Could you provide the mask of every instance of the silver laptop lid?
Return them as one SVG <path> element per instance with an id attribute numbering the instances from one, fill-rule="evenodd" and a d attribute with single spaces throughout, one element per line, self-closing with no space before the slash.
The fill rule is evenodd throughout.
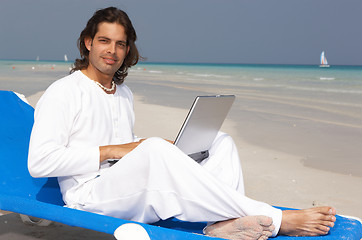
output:
<path id="1" fill-rule="evenodd" d="M 189 155 L 209 150 L 235 99 L 235 95 L 217 95 L 213 96 L 200 96 L 196 97 L 194 102 L 178 135 L 174 144 L 182 150 L 185 154 Z"/>

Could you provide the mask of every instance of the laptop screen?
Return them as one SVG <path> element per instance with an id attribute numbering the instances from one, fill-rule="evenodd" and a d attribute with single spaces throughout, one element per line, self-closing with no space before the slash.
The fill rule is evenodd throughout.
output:
<path id="1" fill-rule="evenodd" d="M 182 150 L 185 154 L 190 155 L 201 153 L 209 150 L 229 111 L 235 99 L 235 95 L 217 95 L 213 96 L 197 96 L 177 136 L 174 144 Z"/>

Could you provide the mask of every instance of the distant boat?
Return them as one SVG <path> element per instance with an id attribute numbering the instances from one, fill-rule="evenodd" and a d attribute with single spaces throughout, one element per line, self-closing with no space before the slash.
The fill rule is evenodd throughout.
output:
<path id="1" fill-rule="evenodd" d="M 68 60 L 66 53 L 64 56 L 64 61 L 67 62 Z"/>
<path id="2" fill-rule="evenodd" d="M 325 56 L 325 52 L 323 50 L 320 57 L 320 67 L 330 67 L 330 65 L 329 65 L 327 60 Z"/>

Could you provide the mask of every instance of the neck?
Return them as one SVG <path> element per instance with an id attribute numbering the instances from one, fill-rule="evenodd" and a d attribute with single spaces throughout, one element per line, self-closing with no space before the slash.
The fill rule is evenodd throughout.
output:
<path id="1" fill-rule="evenodd" d="M 94 71 L 93 68 L 88 67 L 87 69 L 81 70 L 83 74 L 84 74 L 89 78 L 94 81 L 98 82 L 102 85 L 107 88 L 111 88 L 112 84 L 113 76 L 107 75 L 102 73 L 98 71 Z"/>
<path id="2" fill-rule="evenodd" d="M 92 71 L 89 71 L 89 68 L 85 69 L 80 71 L 85 75 L 91 80 L 98 84 L 99 86 L 105 93 L 110 94 L 114 94 L 116 91 L 115 83 L 113 81 L 113 76 L 111 77 L 108 76 L 103 74 L 97 74 Z"/>

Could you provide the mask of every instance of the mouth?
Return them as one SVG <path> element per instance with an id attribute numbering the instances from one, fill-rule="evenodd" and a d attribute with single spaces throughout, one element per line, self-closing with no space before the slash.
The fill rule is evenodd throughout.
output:
<path id="1" fill-rule="evenodd" d="M 102 57 L 104 60 L 106 64 L 112 65 L 116 63 L 117 59 L 110 57 Z"/>

